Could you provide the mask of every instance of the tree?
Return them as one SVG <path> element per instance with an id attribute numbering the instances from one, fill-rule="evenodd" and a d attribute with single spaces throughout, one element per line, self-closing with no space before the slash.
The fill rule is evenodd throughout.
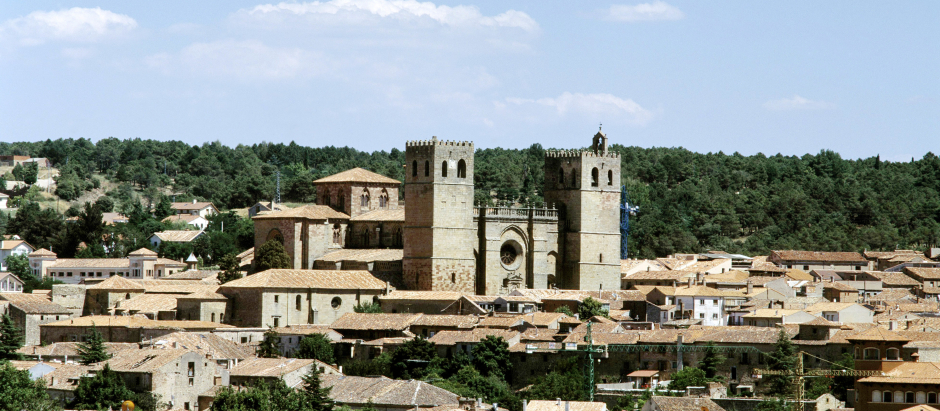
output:
<path id="1" fill-rule="evenodd" d="M 575 315 L 569 307 L 565 305 L 561 305 L 554 310 L 554 312 L 558 313 L 562 313 L 570 317 L 575 317 Z"/>
<path id="2" fill-rule="evenodd" d="M 32 381 L 28 370 L 18 370 L 9 361 L 0 361 L 0 387 L 4 387 L 0 391 L 0 411 L 38 411 L 53 410 L 57 408 L 48 396 L 44 380 L 40 379 Z"/>
<path id="3" fill-rule="evenodd" d="M 258 357 L 267 358 L 276 358 L 280 356 L 279 342 L 280 338 L 278 333 L 274 329 L 272 326 L 263 334 L 263 340 L 259 345 L 256 353 Z"/>
<path id="4" fill-rule="evenodd" d="M 669 390 L 685 390 L 687 387 L 692 386 L 700 387 L 705 386 L 707 381 L 705 372 L 699 368 L 691 367 L 686 367 L 679 371 L 674 373 L 668 387 Z"/>
<path id="5" fill-rule="evenodd" d="M 156 219 L 161 220 L 174 214 L 174 211 L 169 197 L 165 195 L 161 195 L 159 201 L 154 209 L 154 215 Z"/>
<path id="6" fill-rule="evenodd" d="M 597 316 L 606 317 L 608 316 L 608 312 L 603 306 L 601 302 L 591 297 L 586 297 L 578 307 L 579 311 L 580 320 L 585 321 L 592 317 Z"/>
<path id="7" fill-rule="evenodd" d="M 306 411 L 328 411 L 333 410 L 334 402 L 329 395 L 332 387 L 321 387 L 320 372 L 316 366 L 313 366 L 308 374 L 302 377 L 303 383 L 303 389 L 299 391 L 299 409 Z"/>
<path id="8" fill-rule="evenodd" d="M 22 331 L 17 327 L 7 312 L 0 317 L 0 359 L 20 359 L 21 355 L 16 351 L 24 345 L 24 339 Z"/>
<path id="9" fill-rule="evenodd" d="M 335 364 L 333 346 L 324 334 L 315 333 L 304 337 L 300 341 L 297 350 L 295 354 L 297 358 L 310 359 L 315 359 L 328 364 Z"/>
<path id="10" fill-rule="evenodd" d="M 432 359 L 436 358 L 436 353 L 435 344 L 417 335 L 411 340 L 405 342 L 396 350 L 392 353 L 391 364 L 391 371 L 394 378 L 399 379 L 417 379 L 425 377 L 425 371 Z"/>
<path id="11" fill-rule="evenodd" d="M 364 302 L 366 303 L 357 303 L 354 307 L 354 312 L 359 313 L 382 313 L 384 312 L 380 305 L 375 303 Z"/>
<path id="12" fill-rule="evenodd" d="M 849 389 L 854 389 L 855 377 L 837 376 L 832 379 L 832 388 L 831 392 L 841 400 L 845 400 L 845 398 Z M 830 368 L 835 370 L 854 369 L 855 365 L 854 357 L 852 353 L 843 353 L 841 359 L 833 364 Z"/>
<path id="13" fill-rule="evenodd" d="M 77 350 L 81 358 L 80 363 L 87 365 L 104 361 L 110 358 L 110 356 L 107 352 L 104 343 L 103 337 L 96 327 L 93 327 L 89 332 L 85 334 L 85 341 L 78 343 Z"/>
<path id="14" fill-rule="evenodd" d="M 35 184 L 38 178 L 38 162 L 30 162 L 25 164 L 22 179 L 26 184 L 31 185 Z"/>
<path id="15" fill-rule="evenodd" d="M 718 348 L 712 340 L 706 343 L 703 359 L 698 364 L 698 368 L 705 372 L 705 377 L 710 380 L 721 380 L 722 378 L 718 374 L 720 366 L 724 364 L 727 359 Z"/>
<path id="16" fill-rule="evenodd" d="M 526 394 L 529 399 L 549 400 L 553 400 L 557 398 L 568 401 L 586 401 L 587 394 L 584 389 L 584 377 L 581 371 L 582 368 L 577 357 L 571 357 L 558 361 L 552 366 L 552 371 L 545 375 L 537 378 Z"/>
<path id="17" fill-rule="evenodd" d="M 127 388 L 121 376 L 110 368 L 109 364 L 106 363 L 103 369 L 91 377 L 82 378 L 74 393 L 75 397 L 70 406 L 76 409 L 119 409 L 122 402 L 134 398 L 135 394 Z"/>
<path id="18" fill-rule="evenodd" d="M 222 284 L 241 278 L 240 267 L 240 263 L 237 257 L 233 254 L 225 254 L 220 260 L 219 267 L 222 271 L 218 275 L 219 282 Z"/>
<path id="19" fill-rule="evenodd" d="M 461 368 L 453 375 L 447 379 L 436 379 L 431 383 L 436 386 L 445 389 L 465 398 L 482 398 L 485 402 L 496 403 L 512 411 L 521 411 L 521 400 L 511 388 L 507 382 L 494 376 L 487 377 L 480 374 L 473 366 L 468 365 Z"/>
<path id="20" fill-rule="evenodd" d="M 508 349 L 508 343 L 501 337 L 489 335 L 483 338 L 473 349 L 473 357 L 472 362 L 475 368 L 484 376 L 493 376 L 505 381 L 509 377 L 512 366 Z"/>
<path id="21" fill-rule="evenodd" d="M 791 342 L 785 329 L 781 329 L 778 335 L 778 339 L 774 347 L 774 351 L 768 355 L 768 366 L 770 370 L 791 371 L 796 371 L 797 354 L 795 346 Z M 792 393 L 793 389 L 793 377 L 788 375 L 769 375 L 766 377 L 768 384 L 768 394 L 775 396 L 786 397 Z"/>
<path id="22" fill-rule="evenodd" d="M 28 277 L 32 277 L 29 265 L 28 256 L 25 254 L 11 254 L 4 260 L 8 268 L 8 272 L 12 273 L 24 281 Z"/>
<path id="23" fill-rule="evenodd" d="M 263 271 L 269 269 L 287 269 L 292 268 L 292 264 L 290 258 L 285 251 L 282 243 L 276 239 L 271 239 L 264 243 L 255 253 L 255 266 L 258 271 Z"/>

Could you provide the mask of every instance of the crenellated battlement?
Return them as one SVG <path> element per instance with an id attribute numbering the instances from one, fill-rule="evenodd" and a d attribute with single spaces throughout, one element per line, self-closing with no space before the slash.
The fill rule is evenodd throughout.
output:
<path id="1" fill-rule="evenodd" d="M 545 156 L 548 158 L 583 158 L 587 157 L 600 158 L 609 158 L 616 159 L 620 158 L 619 153 L 611 152 L 605 153 L 596 153 L 592 151 L 584 150 L 551 150 L 546 152 Z"/>
<path id="2" fill-rule="evenodd" d="M 441 146 L 462 147 L 466 147 L 473 148 L 473 141 L 460 141 L 438 140 L 435 135 L 431 140 L 422 140 L 406 141 L 406 147 L 420 147 Z"/>

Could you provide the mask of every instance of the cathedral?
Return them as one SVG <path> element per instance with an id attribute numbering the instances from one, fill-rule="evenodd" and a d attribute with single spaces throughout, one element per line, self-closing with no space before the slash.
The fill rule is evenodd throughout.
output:
<path id="1" fill-rule="evenodd" d="M 398 278 L 395 282 L 411 290 L 457 291 L 471 294 L 498 295 L 525 288 L 550 288 L 591 290 L 620 288 L 620 228 L 620 156 L 607 150 L 607 136 L 599 131 L 593 138 L 590 150 L 547 151 L 544 164 L 544 196 L 547 208 L 474 206 L 474 143 L 437 140 L 406 142 L 405 183 L 357 167 L 316 181 L 317 204 L 278 211 L 262 212 L 254 217 L 256 249 L 269 239 L 281 240 L 296 269 L 364 269 Z M 399 188 L 404 190 L 404 205 L 399 204 Z"/>

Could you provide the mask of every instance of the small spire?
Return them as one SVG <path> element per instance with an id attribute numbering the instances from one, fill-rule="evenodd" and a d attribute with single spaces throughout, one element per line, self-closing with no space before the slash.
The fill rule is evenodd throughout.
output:
<path id="1" fill-rule="evenodd" d="M 599 131 L 602 131 L 602 123 L 599 123 Z"/>

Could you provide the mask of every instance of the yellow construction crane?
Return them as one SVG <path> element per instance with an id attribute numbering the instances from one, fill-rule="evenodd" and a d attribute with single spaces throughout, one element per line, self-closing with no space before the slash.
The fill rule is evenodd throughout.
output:
<path id="1" fill-rule="evenodd" d="M 792 376 L 796 377 L 794 381 L 795 387 L 795 401 L 800 405 L 804 398 L 804 377 L 810 376 L 833 377 L 863 377 L 879 375 L 884 375 L 883 371 L 877 370 L 873 371 L 857 370 L 845 368 L 840 370 L 824 369 L 803 369 L 803 356 L 806 355 L 831 364 L 841 367 L 837 364 L 831 362 L 802 351 L 797 354 L 797 364 L 794 370 L 779 370 L 755 369 L 755 373 L 759 375 L 775 375 Z"/>

